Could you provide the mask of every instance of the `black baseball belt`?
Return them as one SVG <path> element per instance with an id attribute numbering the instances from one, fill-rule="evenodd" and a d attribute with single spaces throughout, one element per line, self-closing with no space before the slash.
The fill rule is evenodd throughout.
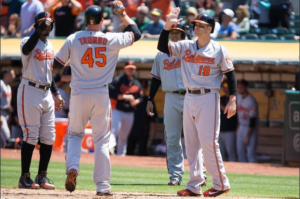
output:
<path id="1" fill-rule="evenodd" d="M 189 90 L 188 88 L 188 93 L 193 94 L 203 94 L 211 92 L 211 90 L 209 89 L 205 89 L 193 90 Z"/>
<path id="2" fill-rule="evenodd" d="M 28 84 L 31 86 L 39 88 L 45 91 L 50 89 L 50 85 L 40 85 L 36 86 L 37 84 L 33 82 L 29 81 Z"/>
<path id="3" fill-rule="evenodd" d="M 176 91 L 172 91 L 172 93 L 178 94 L 181 95 L 185 95 L 186 94 L 186 90 L 180 90 Z"/>

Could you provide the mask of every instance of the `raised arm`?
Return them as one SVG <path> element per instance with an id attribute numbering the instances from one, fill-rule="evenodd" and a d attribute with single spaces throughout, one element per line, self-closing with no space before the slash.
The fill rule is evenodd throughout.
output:
<path id="1" fill-rule="evenodd" d="M 159 38 L 158 45 L 157 49 L 162 52 L 168 54 L 170 54 L 168 46 L 169 38 L 170 28 L 171 30 L 172 25 L 177 24 L 181 21 L 182 21 L 182 18 L 178 19 L 178 16 L 180 12 L 180 8 L 177 7 L 177 8 L 172 9 L 169 15 L 167 15 L 166 19 L 166 23 L 163 30 L 162 30 L 161 34 Z"/>
<path id="2" fill-rule="evenodd" d="M 132 32 L 134 36 L 134 40 L 135 42 L 139 40 L 141 37 L 141 33 L 135 24 L 135 22 L 127 15 L 125 11 L 125 7 L 123 5 L 121 1 L 115 1 L 111 4 L 113 5 L 113 10 L 114 14 L 118 15 L 126 27 L 126 30 Z"/>

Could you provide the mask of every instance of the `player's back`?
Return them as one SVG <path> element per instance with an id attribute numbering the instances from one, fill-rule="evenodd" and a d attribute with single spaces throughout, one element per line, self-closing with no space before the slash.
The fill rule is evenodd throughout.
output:
<path id="1" fill-rule="evenodd" d="M 57 54 L 56 59 L 64 64 L 68 56 L 70 60 L 70 64 L 72 71 L 72 77 L 70 87 L 73 88 L 89 88 L 100 87 L 109 83 L 112 81 L 113 76 L 118 58 L 119 50 L 132 44 L 134 40 L 133 34 L 131 32 L 119 33 L 109 33 L 105 34 L 99 31 L 83 31 L 70 35 L 59 53 Z"/>

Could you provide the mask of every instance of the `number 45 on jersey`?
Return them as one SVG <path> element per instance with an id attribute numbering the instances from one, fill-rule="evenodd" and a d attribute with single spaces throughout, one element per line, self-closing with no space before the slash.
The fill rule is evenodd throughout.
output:
<path id="1" fill-rule="evenodd" d="M 101 54 L 101 52 L 106 51 L 106 47 L 97 47 L 99 48 L 95 48 L 93 52 L 93 48 L 88 48 L 84 54 L 81 60 L 81 63 L 84 64 L 88 64 L 90 68 L 92 68 L 95 62 L 98 67 L 104 67 L 106 64 L 106 58 L 105 54 Z M 96 60 L 99 59 L 102 58 L 102 62 Z"/>

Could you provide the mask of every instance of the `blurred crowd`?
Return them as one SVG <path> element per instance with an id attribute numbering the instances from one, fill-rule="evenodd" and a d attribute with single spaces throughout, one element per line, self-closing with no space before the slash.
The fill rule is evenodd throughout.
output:
<path id="1" fill-rule="evenodd" d="M 125 7 L 127 13 L 136 23 L 144 38 L 158 38 L 161 31 L 164 27 L 166 16 L 170 11 L 172 7 L 180 7 L 184 25 L 189 27 L 193 37 L 192 21 L 199 14 L 207 14 L 212 16 L 216 19 L 215 30 L 210 37 L 215 38 L 236 39 L 245 34 L 250 33 L 267 33 L 290 34 L 299 35 L 299 13 L 295 14 L 294 4 L 292 0 L 188 0 L 121 0 Z M 43 10 L 50 12 L 55 20 L 54 30 L 50 36 L 55 37 L 66 37 L 75 32 L 85 29 L 84 20 L 84 12 L 87 7 L 91 5 L 98 5 L 103 9 L 104 15 L 103 32 L 122 32 L 125 28 L 118 17 L 114 15 L 111 9 L 112 1 L 108 0 L 1 0 L 1 35 L 13 37 L 30 36 L 34 30 L 33 26 L 35 15 Z M 274 29 L 279 27 L 284 28 L 283 32 L 278 30 L 273 32 L 267 31 L 263 31 L 257 28 Z"/>

